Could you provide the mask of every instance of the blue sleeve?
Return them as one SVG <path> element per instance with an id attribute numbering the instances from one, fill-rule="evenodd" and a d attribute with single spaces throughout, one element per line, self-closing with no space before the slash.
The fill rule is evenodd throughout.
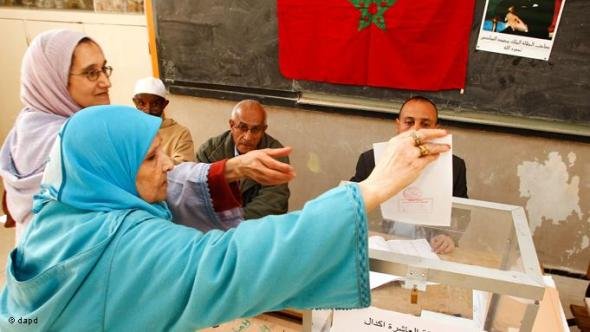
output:
<path id="1" fill-rule="evenodd" d="M 202 163 L 186 162 L 178 165 L 168 173 L 167 203 L 170 210 L 176 223 L 198 229 L 202 231 L 207 231 L 213 229 L 227 229 L 234 227 L 242 221 L 241 209 L 234 209 L 217 212 L 214 209 L 207 181 L 210 164 Z"/>
<path id="2" fill-rule="evenodd" d="M 148 219 L 127 229 L 118 242 L 110 273 L 107 309 L 106 314 L 107 330 L 141 329 L 144 324 L 154 330 L 192 330 L 210 326 L 241 317 L 250 317 L 263 312 L 287 308 L 356 308 L 369 306 L 370 302 L 368 271 L 366 212 L 356 184 L 350 184 L 332 190 L 307 203 L 301 211 L 243 222 L 237 227 L 225 232 L 214 230 L 204 234 L 195 230 L 158 219 Z M 116 320 L 116 314 L 126 312 L 133 303 L 138 303 L 138 310 L 132 314 L 138 319 Z"/>

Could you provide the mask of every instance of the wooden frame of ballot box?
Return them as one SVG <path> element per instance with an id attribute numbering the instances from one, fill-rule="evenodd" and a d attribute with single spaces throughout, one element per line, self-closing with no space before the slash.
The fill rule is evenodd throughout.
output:
<path id="1" fill-rule="evenodd" d="M 372 306 L 390 311 L 419 316 L 425 310 L 452 316 L 475 320 L 473 292 L 488 294 L 483 316 L 477 321 L 482 325 L 474 330 L 499 331 L 532 331 L 536 316 L 545 291 L 545 286 L 525 213 L 522 207 L 454 197 L 451 227 L 435 227 L 423 226 L 426 230 L 414 238 L 428 238 L 428 234 L 442 233 L 451 237 L 457 246 L 452 253 L 438 255 L 440 260 L 386 250 L 369 248 L 370 270 L 396 276 L 396 280 L 372 289 Z M 407 239 L 391 231 L 391 222 L 369 215 L 370 236 L 381 236 L 386 240 Z M 332 322 L 317 322 L 318 310 L 303 314 L 303 331 L 329 331 Z M 514 303 L 521 307 L 515 311 Z"/>

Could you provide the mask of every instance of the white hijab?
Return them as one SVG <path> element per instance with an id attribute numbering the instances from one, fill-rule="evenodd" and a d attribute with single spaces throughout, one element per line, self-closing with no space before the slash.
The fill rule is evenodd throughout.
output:
<path id="1" fill-rule="evenodd" d="M 0 172 L 7 195 L 7 204 L 9 212 L 17 223 L 17 237 L 19 225 L 25 225 L 32 217 L 32 196 L 38 192 L 42 175 L 49 153 L 59 129 L 68 117 L 81 109 L 72 98 L 68 91 L 69 72 L 74 51 L 79 42 L 88 36 L 80 32 L 67 30 L 51 30 L 38 35 L 31 43 L 24 56 L 21 69 L 21 89 L 20 96 L 24 107 L 18 116 L 14 126 L 9 133 L 0 151 Z"/>

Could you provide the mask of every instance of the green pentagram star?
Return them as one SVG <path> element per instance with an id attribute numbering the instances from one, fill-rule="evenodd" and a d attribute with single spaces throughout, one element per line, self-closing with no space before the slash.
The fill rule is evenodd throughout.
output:
<path id="1" fill-rule="evenodd" d="M 394 4 L 396 0 L 349 0 L 353 5 L 357 9 L 361 11 L 361 17 L 359 22 L 358 29 L 360 31 L 368 27 L 372 24 L 375 24 L 380 30 L 385 30 L 386 28 L 385 20 L 383 15 L 387 9 L 388 9 Z"/>

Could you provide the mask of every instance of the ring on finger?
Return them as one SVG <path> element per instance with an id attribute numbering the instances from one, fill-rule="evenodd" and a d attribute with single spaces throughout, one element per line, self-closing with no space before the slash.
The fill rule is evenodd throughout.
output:
<path id="1" fill-rule="evenodd" d="M 413 134 L 411 135 L 414 140 L 415 146 L 421 146 L 423 143 L 423 141 L 421 137 L 415 131 L 411 133 Z"/>
<path id="2" fill-rule="evenodd" d="M 417 147 L 419 148 L 420 152 L 420 157 L 423 157 L 429 155 L 430 153 L 429 149 L 424 145 L 418 145 Z"/>

